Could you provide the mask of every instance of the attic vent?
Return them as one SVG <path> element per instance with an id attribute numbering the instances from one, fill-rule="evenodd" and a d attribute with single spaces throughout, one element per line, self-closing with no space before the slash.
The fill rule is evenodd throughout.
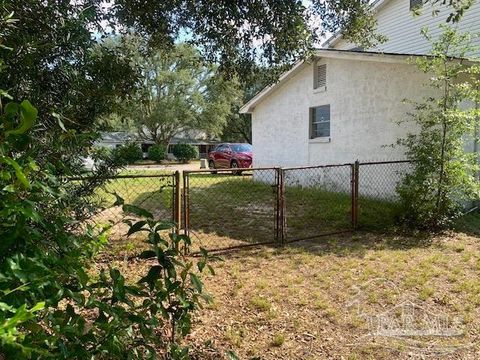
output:
<path id="1" fill-rule="evenodd" d="M 323 65 L 317 65 L 316 68 L 314 79 L 314 89 L 323 88 L 327 87 L 326 86 L 326 64 L 321 64 Z"/>
<path id="2" fill-rule="evenodd" d="M 410 0 L 410 10 L 414 10 L 419 8 L 422 7 L 423 3 L 423 0 Z"/>

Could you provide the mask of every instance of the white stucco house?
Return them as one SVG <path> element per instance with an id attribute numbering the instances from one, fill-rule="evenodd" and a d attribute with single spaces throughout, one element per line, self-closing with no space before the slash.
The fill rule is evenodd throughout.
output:
<path id="1" fill-rule="evenodd" d="M 316 51 L 315 56 L 307 61 L 298 62 L 273 85 L 264 89 L 244 105 L 239 112 L 252 114 L 252 139 L 254 150 L 254 167 L 339 164 L 356 160 L 369 161 L 402 160 L 404 156 L 402 148 L 391 146 L 413 129 L 407 125 L 398 126 L 397 121 L 405 118 L 410 106 L 404 103 L 404 99 L 420 100 L 432 91 L 424 85 L 428 80 L 428 76 L 417 69 L 409 60 L 412 55 L 429 54 L 429 46 L 420 33 L 422 27 L 429 26 L 434 34 L 439 35 L 438 24 L 444 22 L 452 9 L 439 5 L 439 15 L 433 18 L 431 5 L 425 5 L 421 16 L 413 17 L 410 8 L 420 3 L 414 0 L 378 0 L 372 4 L 378 23 L 378 30 L 390 40 L 374 49 L 364 50 L 343 40 L 340 34 L 336 34 L 325 43 L 325 47 Z M 461 30 L 480 31 L 480 2 L 477 0 L 466 14 L 460 26 Z"/>

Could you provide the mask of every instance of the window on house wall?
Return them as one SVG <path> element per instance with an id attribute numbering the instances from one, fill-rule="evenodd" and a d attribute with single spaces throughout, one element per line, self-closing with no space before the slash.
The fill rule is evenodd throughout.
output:
<path id="1" fill-rule="evenodd" d="M 315 66 L 314 71 L 314 89 L 317 89 L 326 88 L 326 74 L 327 68 L 326 64 L 318 64 L 318 62 Z"/>
<path id="2" fill-rule="evenodd" d="M 422 7 L 423 3 L 423 0 L 410 0 L 410 10 L 414 10 L 419 8 Z"/>
<path id="3" fill-rule="evenodd" d="M 310 108 L 310 138 L 329 137 L 330 135 L 330 105 L 324 105 Z"/>

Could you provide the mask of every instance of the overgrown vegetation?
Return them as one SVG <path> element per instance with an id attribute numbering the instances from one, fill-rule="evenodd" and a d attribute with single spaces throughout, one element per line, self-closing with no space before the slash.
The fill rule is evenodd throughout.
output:
<path id="1" fill-rule="evenodd" d="M 182 346 L 179 340 L 191 330 L 191 311 L 198 308 L 203 300 L 209 301 L 198 274 L 206 268 L 213 272 L 207 261 L 206 251 L 197 262 L 187 259 L 183 255 L 190 245 L 189 239 L 172 232 L 167 239 L 160 231 L 172 229 L 172 224 L 154 218 L 150 212 L 134 205 L 124 204 L 122 198 L 117 196 L 116 205 L 122 206 L 124 212 L 133 216 L 127 236 L 140 232 L 146 232 L 148 248 L 140 257 L 155 259 L 137 283 L 127 283 L 123 274 L 113 267 L 102 268 L 99 273 L 90 266 L 94 256 L 106 243 L 105 231 L 87 225 L 86 229 L 79 225 L 80 206 L 89 204 L 76 201 L 79 182 L 67 184 L 56 175 L 57 168 L 52 163 L 40 168 L 33 157 L 36 150 L 31 131 L 37 117 L 37 110 L 27 100 L 19 103 L 10 102 L 3 108 L 0 131 L 0 236 L 2 240 L 0 247 L 1 258 L 0 265 L 0 350 L 8 359 L 40 359 L 53 357 L 57 359 L 88 358 L 117 359 L 121 358 L 138 359 L 153 358 L 188 359 L 188 346 Z"/>
<path id="2" fill-rule="evenodd" d="M 399 140 L 398 144 L 406 147 L 406 155 L 413 163 L 414 169 L 405 178 L 398 188 L 403 205 L 404 220 L 408 225 L 425 229 L 439 229 L 451 225 L 453 220 L 459 217 L 469 201 L 480 199 L 479 162 L 478 152 L 467 147 L 466 142 L 478 143 L 478 131 L 480 115 L 480 67 L 478 59 L 467 59 L 474 49 L 470 46 L 473 34 L 460 34 L 452 27 L 442 25 L 443 33 L 432 45 L 432 56 L 419 58 L 416 63 L 421 71 L 431 75 L 429 86 L 432 90 L 432 96 L 427 97 L 422 103 L 414 102 L 414 109 L 410 120 L 419 128 L 419 132 Z M 425 35 L 430 39 L 427 31 Z"/>

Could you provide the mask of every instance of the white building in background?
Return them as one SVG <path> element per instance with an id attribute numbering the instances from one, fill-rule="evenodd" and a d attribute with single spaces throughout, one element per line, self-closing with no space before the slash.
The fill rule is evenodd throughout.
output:
<path id="1" fill-rule="evenodd" d="M 408 106 L 401 101 L 406 98 L 419 98 L 426 94 L 421 84 L 427 81 L 427 76 L 419 71 L 414 65 L 407 64 L 407 56 L 325 49 L 317 51 L 317 57 L 310 62 L 302 62 L 283 75 L 276 84 L 263 90 L 241 108 L 241 112 L 252 114 L 252 138 L 254 150 L 254 167 L 275 166 L 292 166 L 338 164 L 357 160 L 366 161 L 394 160 L 403 159 L 402 149 L 389 147 L 406 134 L 410 129 L 398 126 L 395 120 L 404 119 Z"/>
<path id="2" fill-rule="evenodd" d="M 252 139 L 254 150 L 254 167 L 275 166 L 294 166 L 336 164 L 355 161 L 379 161 L 404 159 L 403 149 L 391 147 L 397 140 L 413 130 L 409 124 L 398 125 L 398 121 L 406 118 L 411 106 L 403 103 L 403 99 L 420 100 L 432 91 L 425 84 L 429 78 L 408 61 L 413 54 L 429 53 L 428 43 L 422 39 L 420 32 L 422 27 L 429 26 L 438 33 L 437 25 L 445 21 L 452 8 L 439 5 L 439 15 L 433 18 L 431 5 L 424 5 L 421 16 L 413 17 L 409 7 L 418 4 L 418 0 L 378 0 L 373 5 L 378 24 L 378 31 L 390 39 L 376 49 L 362 50 L 353 44 L 349 44 L 341 38 L 341 34 L 335 35 L 326 43 L 327 48 L 318 50 L 314 58 L 297 64 L 282 76 L 277 83 L 264 89 L 242 107 L 239 112 L 252 114 Z M 480 4 L 477 0 L 459 25 L 460 29 L 480 32 Z"/>

